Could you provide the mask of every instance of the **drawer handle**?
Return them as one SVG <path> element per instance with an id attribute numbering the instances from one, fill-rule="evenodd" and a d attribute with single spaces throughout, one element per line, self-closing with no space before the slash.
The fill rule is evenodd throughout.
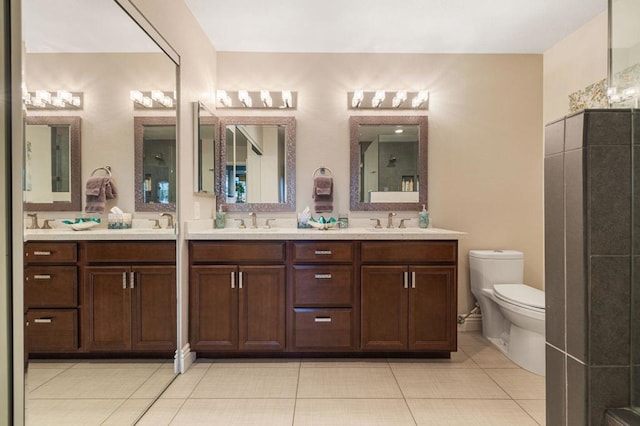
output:
<path id="1" fill-rule="evenodd" d="M 43 324 L 48 324 L 52 323 L 53 318 L 38 318 L 33 320 L 35 321 L 33 322 Z"/>
<path id="2" fill-rule="evenodd" d="M 329 323 L 332 321 L 331 317 L 316 317 L 315 320 L 316 323 Z"/>
<path id="3" fill-rule="evenodd" d="M 403 274 L 404 274 L 404 288 L 407 289 L 408 287 L 408 272 L 405 271 Z"/>
<path id="4" fill-rule="evenodd" d="M 414 271 L 412 271 L 411 283 L 412 288 L 415 289 L 416 287 L 416 272 Z"/>
<path id="5" fill-rule="evenodd" d="M 134 289 L 135 281 L 135 274 L 132 270 L 132 272 L 130 272 L 130 289 Z"/>
<path id="6" fill-rule="evenodd" d="M 235 289 L 235 273 L 233 270 L 231 273 L 231 288 L 234 289 Z"/>
<path id="7" fill-rule="evenodd" d="M 51 275 L 47 274 L 35 274 L 34 277 L 35 280 L 49 280 L 51 279 Z"/>
<path id="8" fill-rule="evenodd" d="M 122 281 L 123 289 L 125 289 L 127 288 L 126 275 L 128 273 L 124 272 L 122 274 Z"/>
<path id="9" fill-rule="evenodd" d="M 50 251 L 35 251 L 33 252 L 34 256 L 49 256 L 53 253 Z"/>
<path id="10" fill-rule="evenodd" d="M 239 273 L 239 289 L 242 289 L 243 287 L 243 273 L 241 270 Z"/>
<path id="11" fill-rule="evenodd" d="M 326 274 L 316 274 L 314 275 L 315 279 L 330 279 L 332 278 L 332 274 L 328 273 Z"/>
<path id="12" fill-rule="evenodd" d="M 330 250 L 315 250 L 315 255 L 331 255 L 332 253 L 332 251 Z"/>

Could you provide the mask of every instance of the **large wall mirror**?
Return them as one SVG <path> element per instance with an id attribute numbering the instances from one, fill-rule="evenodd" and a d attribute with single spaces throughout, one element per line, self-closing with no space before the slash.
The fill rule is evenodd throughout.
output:
<path id="1" fill-rule="evenodd" d="M 134 117 L 135 151 L 135 193 L 136 211 L 147 211 L 174 212 L 176 207 L 176 117 Z"/>
<path id="2" fill-rule="evenodd" d="M 194 191 L 200 194 L 213 196 L 215 189 L 215 141 L 218 134 L 218 118 L 201 102 L 193 102 L 194 128 L 194 178 L 195 186 Z"/>
<path id="3" fill-rule="evenodd" d="M 81 165 L 80 158 L 81 150 L 80 117 L 74 116 L 27 116 L 25 120 L 24 137 L 24 154 L 23 185 L 24 209 L 28 211 L 77 211 L 81 209 L 81 188 L 80 181 Z"/>
<path id="4" fill-rule="evenodd" d="M 427 167 L 428 157 L 427 116 L 352 116 L 350 120 L 350 129 L 351 181 L 350 206 L 352 211 L 417 210 L 423 204 L 428 205 Z"/>
<path id="5" fill-rule="evenodd" d="M 295 211 L 295 119 L 291 117 L 220 117 L 220 137 L 217 145 L 220 159 L 216 165 L 216 199 L 218 205 L 224 204 L 227 211 L 271 211 L 276 212 Z"/>

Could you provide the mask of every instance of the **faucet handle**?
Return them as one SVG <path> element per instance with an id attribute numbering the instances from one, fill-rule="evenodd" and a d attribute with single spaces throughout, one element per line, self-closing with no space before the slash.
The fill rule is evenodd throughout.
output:
<path id="1" fill-rule="evenodd" d="M 161 228 L 159 219 L 149 219 L 154 221 L 154 224 L 152 228 L 155 229 L 159 229 Z"/>
<path id="2" fill-rule="evenodd" d="M 411 218 L 403 218 L 405 219 L 401 219 L 400 223 L 399 228 L 406 228 L 405 221 L 411 220 Z"/>
<path id="3" fill-rule="evenodd" d="M 32 221 L 31 226 L 28 226 L 27 229 L 40 229 L 40 227 L 38 224 L 38 220 L 37 213 L 31 213 L 26 215 L 32 219 Z"/>
<path id="4" fill-rule="evenodd" d="M 240 222 L 239 227 L 239 229 L 245 229 L 246 227 L 244 220 L 245 219 L 240 218 L 239 219 L 235 219 L 233 220 L 238 221 Z"/>
<path id="5" fill-rule="evenodd" d="M 52 227 L 50 225 L 50 219 L 45 219 L 43 225 L 41 229 L 52 229 Z"/>
<path id="6" fill-rule="evenodd" d="M 382 228 L 381 226 L 380 219 L 374 218 L 370 219 L 372 221 L 376 221 L 376 223 L 374 227 L 374 228 L 378 229 Z"/>
<path id="7" fill-rule="evenodd" d="M 267 218 L 269 219 L 265 219 L 265 223 L 264 228 L 266 229 L 270 229 L 271 227 L 270 221 L 274 221 L 277 219 L 271 218 Z"/>

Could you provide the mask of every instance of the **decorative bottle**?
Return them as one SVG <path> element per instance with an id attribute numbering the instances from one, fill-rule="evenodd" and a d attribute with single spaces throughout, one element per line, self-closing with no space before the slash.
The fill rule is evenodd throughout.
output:
<path id="1" fill-rule="evenodd" d="M 419 227 L 422 228 L 427 228 L 429 225 L 429 214 L 425 207 L 424 203 L 422 206 L 422 211 L 419 212 Z"/>

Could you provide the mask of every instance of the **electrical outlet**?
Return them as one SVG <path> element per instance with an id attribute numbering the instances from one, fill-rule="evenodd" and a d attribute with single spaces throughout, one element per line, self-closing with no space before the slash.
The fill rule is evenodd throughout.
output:
<path id="1" fill-rule="evenodd" d="M 199 219 L 200 217 L 200 203 L 198 202 L 194 202 L 194 219 Z"/>

